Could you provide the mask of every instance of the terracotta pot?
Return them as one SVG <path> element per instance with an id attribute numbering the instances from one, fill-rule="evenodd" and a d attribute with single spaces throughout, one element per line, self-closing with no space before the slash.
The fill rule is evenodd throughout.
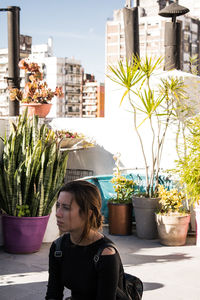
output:
<path id="1" fill-rule="evenodd" d="M 157 209 L 159 206 L 159 198 L 155 198 L 135 197 L 134 195 L 133 200 L 133 204 L 135 216 L 136 224 L 136 231 L 137 235 L 139 238 L 148 239 L 154 239 L 158 237 L 157 227 L 156 224 L 155 217 L 155 213 Z"/>
<path id="2" fill-rule="evenodd" d="M 48 104 L 34 103 L 23 103 L 21 104 L 23 112 L 28 106 L 28 116 L 38 115 L 41 118 L 45 118 L 48 114 L 50 111 L 52 104 L 46 103 Z"/>
<path id="3" fill-rule="evenodd" d="M 160 239 L 160 243 L 164 245 L 171 246 L 180 246 L 185 245 L 187 236 L 188 228 L 190 220 L 190 216 L 188 213 L 187 215 L 177 214 L 166 215 L 156 214 L 156 219 L 159 237 Z"/>
<path id="4" fill-rule="evenodd" d="M 115 235 L 128 235 L 132 234 L 132 203 L 126 204 L 120 204 L 112 203 L 108 203 L 108 209 L 109 229 L 109 233 Z"/>
<path id="5" fill-rule="evenodd" d="M 3 215 L 2 218 L 3 235 L 4 241 L 4 248 L 6 252 L 20 254 L 37 252 L 40 249 L 46 228 L 48 222 L 49 216 L 35 217 L 18 217 Z"/>

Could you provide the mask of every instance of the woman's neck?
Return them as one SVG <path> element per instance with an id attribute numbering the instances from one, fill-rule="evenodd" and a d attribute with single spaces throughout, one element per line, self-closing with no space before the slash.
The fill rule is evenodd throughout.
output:
<path id="1" fill-rule="evenodd" d="M 94 242 L 102 238 L 103 236 L 100 232 L 92 230 L 91 229 L 89 233 L 86 238 L 85 236 L 82 240 L 81 237 L 81 235 L 74 232 L 72 233 L 70 233 L 70 238 L 72 243 L 78 245 L 82 246 L 86 246 L 93 243 Z"/>

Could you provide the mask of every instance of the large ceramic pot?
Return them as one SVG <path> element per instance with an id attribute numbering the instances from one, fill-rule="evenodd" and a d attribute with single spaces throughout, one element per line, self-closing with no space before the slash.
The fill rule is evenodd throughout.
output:
<path id="1" fill-rule="evenodd" d="M 28 108 L 28 116 L 38 115 L 38 117 L 43 118 L 45 118 L 48 114 L 50 111 L 52 104 L 48 103 L 44 104 L 38 103 L 22 103 L 21 106 L 22 106 L 22 110 L 25 110 L 27 106 Z"/>
<path id="2" fill-rule="evenodd" d="M 156 224 L 155 217 L 155 213 L 157 209 L 159 206 L 159 198 L 155 198 L 135 197 L 134 195 L 133 200 L 133 204 L 135 217 L 136 225 L 136 233 L 139 238 L 148 239 L 154 239 L 158 237 L 157 227 Z"/>
<path id="3" fill-rule="evenodd" d="M 180 246 L 185 245 L 187 236 L 188 228 L 190 220 L 190 216 L 189 214 L 185 215 L 180 214 L 166 215 L 156 214 L 156 219 L 159 237 L 160 239 L 160 243 L 164 245 L 171 246 Z"/>
<path id="4" fill-rule="evenodd" d="M 132 203 L 126 204 L 127 203 L 123 204 L 113 203 L 109 202 L 108 205 L 108 209 L 109 229 L 109 234 L 118 235 L 130 235 L 132 232 Z"/>
<path id="5" fill-rule="evenodd" d="M 18 217 L 3 215 L 2 218 L 3 235 L 4 241 L 4 248 L 6 252 L 20 254 L 37 252 L 40 249 L 46 228 L 48 222 L 49 216 L 35 217 Z"/>

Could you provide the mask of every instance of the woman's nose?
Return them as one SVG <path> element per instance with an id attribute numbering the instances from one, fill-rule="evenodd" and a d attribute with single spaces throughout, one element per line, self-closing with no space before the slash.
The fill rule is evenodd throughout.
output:
<path id="1" fill-rule="evenodd" d="M 56 209 L 56 217 L 62 217 L 62 209 L 60 207 Z"/>

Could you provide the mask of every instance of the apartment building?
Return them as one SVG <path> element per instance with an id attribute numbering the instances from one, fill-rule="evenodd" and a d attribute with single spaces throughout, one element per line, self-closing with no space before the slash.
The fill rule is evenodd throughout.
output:
<path id="1" fill-rule="evenodd" d="M 171 18 L 165 18 L 158 16 L 158 11 L 166 5 L 166 0 L 159 1 L 153 0 L 144 0 L 140 2 L 143 7 L 139 7 L 139 31 L 140 53 L 140 57 L 145 57 L 146 55 L 156 57 L 160 56 L 164 57 L 165 53 L 164 37 L 165 29 L 165 22 L 170 22 Z M 125 60 L 125 41 L 124 28 L 123 13 L 122 9 L 114 11 L 112 20 L 108 20 L 106 24 L 106 73 L 108 73 L 108 66 L 116 64 L 120 60 Z M 199 19 L 188 14 L 176 18 L 182 25 L 181 36 L 182 34 L 181 57 L 181 70 L 189 72 L 190 70 L 190 57 L 197 55 L 200 57 L 200 43 L 199 39 L 200 33 L 200 23 Z"/>
<path id="2" fill-rule="evenodd" d="M 8 49 L 0 49 L 0 116 L 3 115 L 8 115 L 8 101 L 7 86 L 7 82 L 5 78 L 8 74 L 7 75 L 8 67 Z"/>
<path id="3" fill-rule="evenodd" d="M 188 14 L 193 17 L 195 17 L 199 19 L 200 19 L 200 2 L 196 0 L 180 0 L 178 1 L 180 5 L 184 6 L 190 9 L 190 12 Z"/>
<path id="4" fill-rule="evenodd" d="M 193 17 L 200 18 L 200 2 L 196 0 L 138 0 L 140 1 L 136 0 L 132 1 L 128 0 L 125 2 L 130 2 L 130 6 L 133 2 L 135 6 L 137 1 L 141 9 L 145 8 L 145 15 L 148 16 L 154 16 L 159 14 L 157 13 L 167 5 L 171 4 L 171 3 L 175 2 L 182 6 L 189 8 L 190 12 L 189 11 L 189 15 Z"/>
<path id="5" fill-rule="evenodd" d="M 83 69 L 80 62 L 74 59 L 70 59 L 66 58 L 65 60 L 64 58 L 64 63 L 63 70 L 65 74 L 65 89 L 64 87 L 65 93 L 65 116 L 70 117 L 82 117 L 82 83 Z"/>
<path id="6" fill-rule="evenodd" d="M 9 113 L 9 104 L 8 106 L 9 100 L 10 102 L 7 87 L 7 82 L 6 78 L 8 75 L 8 50 L 9 49 L 5 48 L 4 49 L 0 49 L 0 116 L 7 116 Z M 20 60 L 29 56 L 31 52 L 32 41 L 32 37 L 23 35 L 20 35 Z M 23 72 L 20 71 L 21 84 L 24 85 L 24 72 L 22 71 Z"/>
<path id="7" fill-rule="evenodd" d="M 105 84 L 97 82 L 94 78 L 93 81 L 88 80 L 84 81 L 83 86 L 83 94 L 82 99 L 83 97 L 82 106 L 82 117 L 88 117 L 92 118 L 99 117 L 104 117 L 104 85 Z"/>
<path id="8" fill-rule="evenodd" d="M 49 87 L 53 90 L 58 86 L 62 87 L 64 95 L 63 100 L 56 97 L 52 100 L 52 107 L 48 117 L 96 117 L 104 115 L 104 95 L 103 84 L 95 82 L 93 89 L 96 89 L 94 101 L 95 105 L 83 105 L 83 85 L 86 81 L 83 81 L 84 70 L 80 61 L 73 58 L 59 58 L 53 55 L 53 39 L 49 38 L 47 44 L 35 45 L 31 46 L 32 38 L 30 41 L 30 37 L 23 36 L 23 39 L 21 36 L 20 53 L 20 58 L 29 57 L 30 60 L 38 63 L 42 70 L 44 79 L 47 83 Z M 5 78 L 7 73 L 8 63 L 8 49 L 0 49 L 0 114 L 5 116 L 9 114 L 8 103 L 10 101 L 8 96 L 7 83 Z M 20 70 L 21 88 L 25 87 L 25 74 L 23 70 Z M 85 98 L 86 93 L 84 95 Z"/>

